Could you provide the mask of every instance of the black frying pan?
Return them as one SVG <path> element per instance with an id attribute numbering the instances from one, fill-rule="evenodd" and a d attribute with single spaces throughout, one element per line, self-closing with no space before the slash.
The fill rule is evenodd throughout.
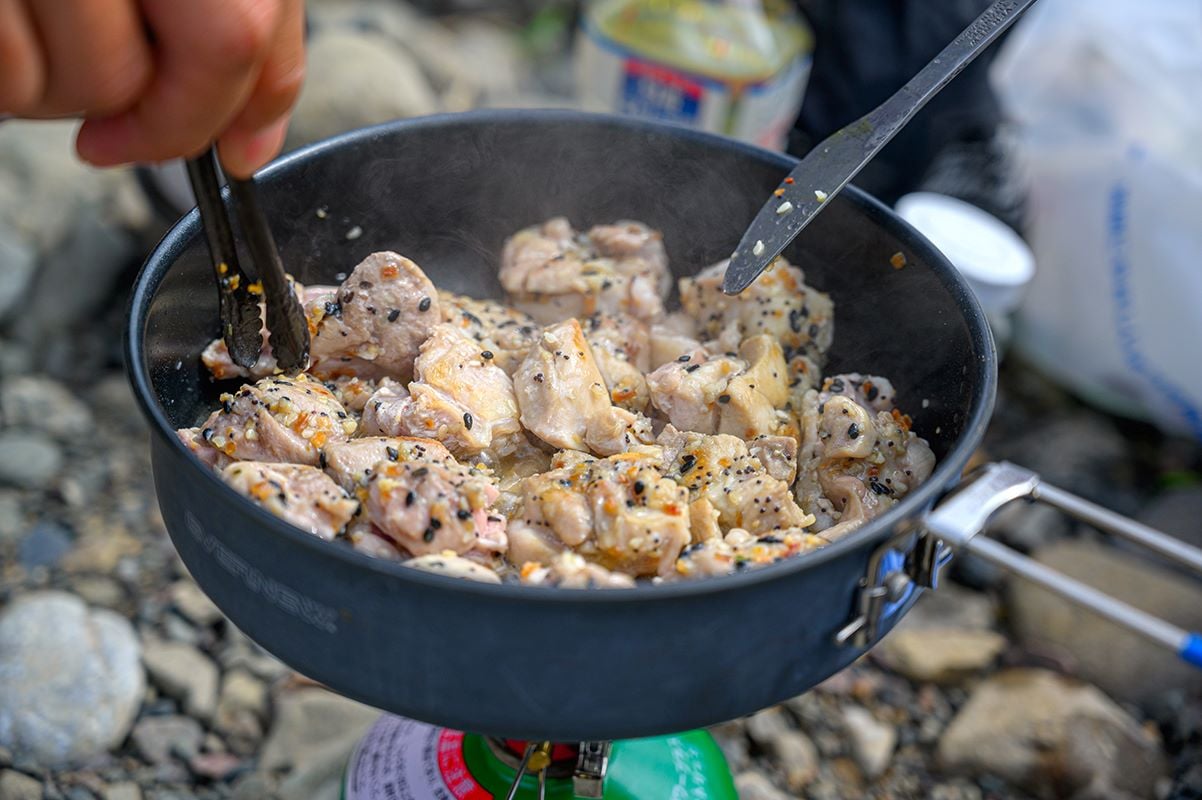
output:
<path id="1" fill-rule="evenodd" d="M 786 255 L 836 301 L 836 335 L 828 372 L 855 370 L 887 375 L 899 389 L 899 402 L 940 459 L 933 476 L 892 510 L 834 546 L 775 565 L 726 577 L 623 591 L 593 591 L 486 585 L 425 573 L 367 557 L 294 529 L 240 497 L 191 456 L 172 434 L 176 427 L 195 424 L 213 404 L 214 389 L 198 364 L 199 352 L 217 332 L 217 296 L 196 212 L 177 223 L 151 255 L 136 284 L 127 336 L 130 379 L 153 428 L 152 451 L 156 490 L 170 536 L 198 582 L 235 624 L 293 668 L 349 697 L 420 720 L 483 733 L 542 740 L 616 739 L 680 731 L 740 716 L 802 692 L 848 664 L 864 650 L 835 644 L 834 635 L 848 620 L 872 551 L 955 482 L 983 432 L 995 393 L 995 358 L 986 323 L 967 286 L 944 258 L 890 210 L 851 188 L 837 197 Z M 262 195 L 287 267 L 304 283 L 332 283 L 373 250 L 393 249 L 418 261 L 438 286 L 475 295 L 498 295 L 497 257 L 506 235 L 553 215 L 566 214 L 577 227 L 631 217 L 662 230 L 676 275 L 686 275 L 729 254 L 747 222 L 794 160 L 722 138 L 651 123 L 569 112 L 479 112 L 394 123 L 342 136 L 288 156 L 261 174 Z M 885 633 L 914 598 L 910 595 L 879 628 Z M 895 271 L 889 260 L 900 251 L 908 266 Z"/>

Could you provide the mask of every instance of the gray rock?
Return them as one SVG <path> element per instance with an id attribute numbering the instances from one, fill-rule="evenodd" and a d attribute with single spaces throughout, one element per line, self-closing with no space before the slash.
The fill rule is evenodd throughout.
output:
<path id="1" fill-rule="evenodd" d="M 26 524 L 25 517 L 27 509 L 21 493 L 17 490 L 5 489 L 0 489 L 0 543 L 14 541 L 25 528 Z"/>
<path id="2" fill-rule="evenodd" d="M 18 557 L 21 564 L 27 569 L 39 567 L 51 567 L 58 563 L 72 548 L 72 540 L 68 531 L 60 525 L 52 521 L 39 522 L 21 541 L 18 550 Z"/>
<path id="3" fill-rule="evenodd" d="M 110 224 L 96 215 L 84 213 L 74 219 L 68 234 L 61 244 L 46 254 L 23 312 L 15 319 L 13 327 L 19 339 L 35 345 L 39 351 L 48 352 L 43 345 L 53 340 L 63 341 L 65 329 L 93 317 L 110 296 L 118 279 L 137 257 L 136 240 L 128 233 Z M 80 280 L 80 267 L 85 263 L 87 268 L 87 280 Z"/>
<path id="4" fill-rule="evenodd" d="M 788 800 L 789 796 L 773 785 L 771 781 L 764 775 L 758 772 L 748 771 L 736 775 L 734 780 L 736 789 L 740 800 Z"/>
<path id="5" fill-rule="evenodd" d="M 880 722 L 867 710 L 857 706 L 844 708 L 843 715 L 844 728 L 850 742 L 852 755 L 860 769 L 866 777 L 873 779 L 883 773 L 892 759 L 897 742 L 897 733 L 893 726 Z"/>
<path id="6" fill-rule="evenodd" d="M 34 356 L 30 347 L 23 343 L 10 339 L 0 338 L 0 378 L 8 379 L 12 377 L 24 374 L 32 371 L 34 364 Z"/>
<path id="7" fill-rule="evenodd" d="M 1179 661 L 1175 654 L 1149 644 L 1141 637 L 1029 583 L 1017 579 L 1012 581 L 1009 594 L 1013 627 L 1022 643 L 1037 650 L 1059 650 L 1071 656 L 1080 675 L 1118 699 L 1145 702 L 1167 688 L 1202 689 L 1202 674 Z M 1101 544 L 1084 541 L 1064 541 L 1035 552 L 1036 559 L 1081 581 L 1097 586 L 1120 599 L 1192 631 L 1202 629 L 1202 589 L 1196 583 Z"/>
<path id="8" fill-rule="evenodd" d="M 126 599 L 125 591 L 118 582 L 107 576 L 99 575 L 80 575 L 72 579 L 71 590 L 90 604 L 107 608 L 118 608 Z"/>
<path id="9" fill-rule="evenodd" d="M 289 148 L 315 141 L 352 129 L 393 119 L 429 114 L 438 108 L 435 95 L 414 59 L 404 51 L 375 34 L 333 29 L 317 33 L 309 40 L 307 78 L 294 113 L 288 135 Z"/>
<path id="10" fill-rule="evenodd" d="M 130 738 L 141 758 L 151 764 L 161 764 L 169 762 L 175 757 L 187 762 L 199 753 L 205 734 L 200 724 L 195 719 L 179 716 L 154 716 L 143 718 L 135 725 Z"/>
<path id="11" fill-rule="evenodd" d="M 1063 538 L 1071 532 L 1071 522 L 1064 513 L 1044 504 L 1016 502 L 1003 507 L 989 522 L 986 530 L 988 534 L 1024 551 L 1029 552 L 1039 547 Z"/>
<path id="12" fill-rule="evenodd" d="M 1167 771 L 1157 743 L 1138 723 L 1094 687 L 1078 683 L 1045 670 L 1023 669 L 998 673 L 980 685 L 944 732 L 937 750 L 938 761 L 945 769 L 973 774 L 993 774 L 1043 797 L 1150 797 Z"/>
<path id="13" fill-rule="evenodd" d="M 136 783 L 124 782 L 110 785 L 106 787 L 103 793 L 103 800 L 142 800 L 142 791 Z"/>
<path id="14" fill-rule="evenodd" d="M 223 619 L 223 615 L 217 607 L 199 588 L 193 581 L 185 579 L 175 582 L 171 587 L 171 600 L 176 609 L 194 624 L 201 627 L 208 627 Z"/>
<path id="15" fill-rule="evenodd" d="M 85 761 L 120 743 L 128 732 L 146 684 L 139 659 L 139 643 L 128 621 L 108 610 L 90 610 L 78 597 L 60 592 L 38 592 L 18 598 L 0 615 L 0 744 L 49 766 Z"/>
<path id="16" fill-rule="evenodd" d="M 184 643 L 149 640 L 144 643 L 143 659 L 150 678 L 165 693 L 181 702 L 187 714 L 203 721 L 211 720 L 217 706 L 219 673 L 216 664 L 194 647 Z"/>
<path id="17" fill-rule="evenodd" d="M 262 736 L 262 721 L 267 718 L 268 704 L 266 685 L 244 669 L 236 669 L 226 673 L 222 683 L 220 697 L 214 719 L 214 727 L 228 737 L 232 745 L 239 751 L 251 751 Z"/>
<path id="18" fill-rule="evenodd" d="M 0 389 L 0 417 L 6 425 L 39 430 L 57 438 L 65 439 L 87 435 L 93 432 L 94 421 L 90 409 L 61 383 L 43 376 L 28 375 L 7 380 Z"/>
<path id="19" fill-rule="evenodd" d="M 1133 510 L 1126 507 L 1126 499 L 1116 492 L 1116 487 L 1131 486 L 1132 470 L 1127 443 L 1110 419 L 1100 414 L 1079 411 L 1030 425 L 1025 434 L 999 443 L 996 456 L 1014 461 L 1037 472 L 1050 484 L 1126 512 Z"/>
<path id="20" fill-rule="evenodd" d="M 776 738 L 790 729 L 788 721 L 779 708 L 775 707 L 760 711 L 746 719 L 746 730 L 749 737 L 759 746 L 768 748 Z"/>
<path id="21" fill-rule="evenodd" d="M 1202 548 L 1202 486 L 1190 486 L 1168 490 L 1156 497 L 1138 516 L 1139 521 L 1196 547 Z"/>
<path id="22" fill-rule="evenodd" d="M 995 604 L 987 595 L 967 590 L 952 584 L 945 584 L 937 591 L 924 593 L 915 606 L 873 652 L 873 657 L 893 671 L 914 681 L 942 683 L 954 683 L 989 666 L 1006 647 L 1006 638 L 991 629 L 996 619 Z"/>
<path id="23" fill-rule="evenodd" d="M 790 730 L 778 736 L 772 743 L 771 750 L 777 762 L 784 773 L 788 789 L 795 793 L 799 793 L 813 782 L 819 774 L 820 758 L 814 743 L 804 734 L 796 730 Z"/>
<path id="24" fill-rule="evenodd" d="M 287 777 L 282 779 L 278 793 L 282 800 L 309 800 L 320 797 L 336 797 L 342 772 L 353 748 L 379 716 L 379 711 L 318 688 L 307 688 L 285 694 L 277 700 L 275 720 L 260 757 L 259 770 L 266 775 L 286 773 Z"/>
<path id="25" fill-rule="evenodd" d="M 21 237 L 4 226 L 0 224 L 0 326 L 9 321 L 25 296 L 34 276 L 37 261 L 35 249 Z"/>
<path id="26" fill-rule="evenodd" d="M 42 782 L 14 770 L 4 770 L 0 775 L 0 800 L 42 800 L 43 796 Z"/>
<path id="27" fill-rule="evenodd" d="M 752 761 L 749 743 L 742 720 L 734 720 L 710 728 L 709 731 L 722 751 L 729 767 L 734 772 L 739 772 L 751 766 Z"/>
<path id="28" fill-rule="evenodd" d="M 44 434 L 32 431 L 12 430 L 0 430 L 0 485 L 8 484 L 20 487 L 38 489 L 45 488 L 62 469 L 63 456 L 57 444 Z"/>

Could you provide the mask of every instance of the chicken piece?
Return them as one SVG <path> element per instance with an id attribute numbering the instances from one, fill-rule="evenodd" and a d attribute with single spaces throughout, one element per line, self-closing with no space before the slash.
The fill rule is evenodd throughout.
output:
<path id="1" fill-rule="evenodd" d="M 721 575 L 776 562 L 800 553 L 810 551 L 827 544 L 825 540 L 801 529 L 794 528 L 754 537 L 746 530 L 735 528 L 723 538 L 713 538 L 693 544 L 684 550 L 675 565 L 675 573 L 682 578 L 690 578 Z"/>
<path id="2" fill-rule="evenodd" d="M 565 218 L 556 218 L 520 231 L 506 241 L 502 255 L 499 279 L 514 306 L 546 325 L 572 318 L 583 318 L 597 311 L 624 312 L 648 322 L 663 316 L 664 287 L 668 279 L 666 265 L 640 254 L 626 254 L 610 257 L 598 254 L 596 243 L 574 231 Z M 598 241 L 622 250 L 616 243 L 619 238 L 603 232 Z"/>
<path id="3" fill-rule="evenodd" d="M 600 459 L 576 453 L 552 461 L 553 470 L 527 478 L 516 488 L 521 500 L 510 520 L 510 561 L 518 565 L 533 562 L 550 565 L 558 553 L 569 548 L 603 567 L 637 576 L 668 575 L 679 552 L 690 540 L 687 492 L 657 470 L 658 452 L 631 452 Z"/>
<path id="4" fill-rule="evenodd" d="M 247 370 L 233 363 L 224 340 L 220 338 L 214 340 L 202 351 L 201 360 L 215 380 L 223 380 L 239 377 L 262 378 L 276 374 L 278 368 L 270 343 L 270 333 L 263 318 L 260 334 L 263 338 L 259 359 Z M 309 320 L 310 335 L 315 333 L 314 316 L 319 314 L 325 303 L 333 298 L 337 291 L 337 287 L 319 285 L 302 286 L 289 275 L 288 279 L 297 295 Z M 260 317 L 264 317 L 264 305 L 260 303 Z"/>
<path id="5" fill-rule="evenodd" d="M 351 546 L 356 551 L 372 557 L 390 561 L 401 561 L 407 559 L 409 555 L 394 545 L 389 539 L 382 535 L 368 519 L 364 513 L 360 513 L 347 527 L 345 539 Z"/>
<path id="6" fill-rule="evenodd" d="M 632 577 L 624 573 L 611 571 L 588 561 L 578 554 L 571 552 L 562 552 L 555 556 L 547 566 L 536 562 L 526 562 L 521 569 L 521 580 L 523 584 L 535 586 L 553 586 L 561 588 L 581 589 L 604 588 L 633 588 L 637 584 Z"/>
<path id="7" fill-rule="evenodd" d="M 176 435 L 185 446 L 205 465 L 220 471 L 233 460 L 224 454 L 225 453 L 215 448 L 206 440 L 205 431 L 207 431 L 207 437 L 211 438 L 214 434 L 213 429 L 203 429 L 199 427 L 177 429 Z"/>
<path id="8" fill-rule="evenodd" d="M 799 447 L 799 440 L 792 436 L 773 436 L 763 435 L 747 442 L 750 455 L 759 460 L 769 475 L 788 484 L 792 484 L 796 478 Z"/>
<path id="9" fill-rule="evenodd" d="M 312 373 L 326 380 L 347 376 L 374 379 L 388 377 L 407 382 L 411 377 L 419 348 L 442 317 L 435 287 L 416 263 L 393 252 L 377 252 L 363 260 L 340 286 L 334 299 L 324 305 L 311 321 L 315 329 L 311 343 Z"/>
<path id="10" fill-rule="evenodd" d="M 802 439 L 795 492 L 800 504 L 816 516 L 815 531 L 825 540 L 834 541 L 890 508 L 932 473 L 935 457 L 926 442 L 910 430 L 910 419 L 893 406 L 893 387 L 883 378 L 846 375 L 828 379 L 824 384 L 832 391 L 807 393 L 802 411 Z"/>
<path id="11" fill-rule="evenodd" d="M 524 441 L 512 382 L 509 376 L 480 350 L 480 344 L 450 324 L 444 323 L 435 327 L 415 363 L 415 380 L 408 386 L 408 397 L 400 397 L 394 386 L 387 387 L 386 394 L 369 399 L 370 413 L 365 410 L 365 428 L 374 433 L 430 437 L 441 441 L 458 457 L 474 456 L 488 449 L 494 457 L 502 457 L 515 451 Z M 383 402 L 390 398 L 394 401 L 386 409 Z"/>
<path id="12" fill-rule="evenodd" d="M 663 473 L 689 490 L 689 503 L 705 498 L 718 513 L 718 523 L 724 529 L 742 528 L 756 537 L 791 528 L 803 529 L 813 524 L 814 518 L 797 506 L 786 482 L 771 476 L 760 461 L 750 453 L 746 442 L 731 435 L 705 435 L 693 432 L 682 432 L 669 425 L 656 440 L 663 448 Z"/>
<path id="13" fill-rule="evenodd" d="M 653 278 L 661 298 L 666 298 L 670 292 L 672 283 L 667 254 L 663 244 L 661 233 L 640 222 L 630 221 L 620 221 L 613 224 L 595 226 L 588 231 L 587 237 L 595 252 L 600 256 L 615 259 L 617 271 L 626 276 L 647 275 Z"/>
<path id="14" fill-rule="evenodd" d="M 322 454 L 321 462 L 326 472 L 343 488 L 349 492 L 354 492 L 357 487 L 365 486 L 375 469 L 381 462 L 422 461 L 433 459 L 439 461 L 453 460 L 451 454 L 444 445 L 434 440 L 414 437 L 394 437 L 368 436 L 330 445 L 325 448 Z"/>
<path id="15" fill-rule="evenodd" d="M 494 571 L 475 562 L 462 557 L 451 551 L 437 554 L 427 554 L 404 562 L 406 566 L 429 572 L 486 583 L 501 584 L 501 579 Z"/>
<path id="16" fill-rule="evenodd" d="M 778 433 L 788 422 L 788 415 L 776 409 L 788 400 L 786 365 L 778 342 L 770 336 L 758 335 L 749 338 L 741 345 L 738 359 L 730 355 L 712 356 L 703 349 L 694 350 L 659 368 L 647 377 L 652 403 L 676 428 L 703 433 L 727 433 L 744 438 Z"/>
<path id="17" fill-rule="evenodd" d="M 574 319 L 544 329 L 538 347 L 530 352 L 514 374 L 513 383 L 522 425 L 540 439 L 558 449 L 589 450 L 600 455 L 610 455 L 625 451 L 634 445 L 653 441 L 650 420 L 614 406 L 580 324 Z"/>
<path id="18" fill-rule="evenodd" d="M 439 290 L 439 298 L 444 322 L 455 326 L 478 343 L 480 350 L 492 354 L 493 363 L 511 375 L 527 352 L 536 344 L 541 327 L 532 317 L 525 313 L 495 301 L 484 299 L 476 299 Z"/>
<path id="19" fill-rule="evenodd" d="M 295 378 L 278 377 L 263 379 L 252 385 L 243 385 L 236 393 L 220 395 L 221 408 L 214 412 L 202 426 L 202 438 L 230 458 L 242 461 L 260 461 L 315 465 L 319 463 L 321 449 L 331 443 L 346 441 L 358 426 L 324 385 L 303 374 Z"/>
<path id="20" fill-rule="evenodd" d="M 403 384 L 388 378 L 376 382 L 376 388 L 364 406 L 360 423 L 360 432 L 367 435 L 389 435 L 405 428 L 401 418 L 402 412 L 406 409 L 409 393 Z"/>
<path id="21" fill-rule="evenodd" d="M 370 518 L 379 531 L 400 547 L 416 556 L 440 553 L 449 549 L 460 555 L 475 549 L 503 553 L 508 545 L 504 517 L 496 513 L 492 507 L 500 493 L 487 476 L 479 470 L 461 465 L 449 458 L 439 458 L 428 454 L 420 460 L 379 463 L 368 480 L 366 506 Z"/>
<path id="22" fill-rule="evenodd" d="M 324 382 L 326 386 L 346 410 L 361 414 L 366 406 L 368 400 L 378 389 L 379 382 L 355 377 L 342 377 Z"/>
<path id="23" fill-rule="evenodd" d="M 228 485 L 272 514 L 322 539 L 331 540 L 346 527 L 359 508 L 359 503 L 350 497 L 328 476 L 315 467 L 303 465 L 248 461 L 231 463 L 222 470 L 221 477 Z"/>
<path id="24" fill-rule="evenodd" d="M 701 338 L 717 340 L 724 350 L 733 350 L 745 339 L 756 334 L 769 334 L 781 342 L 786 360 L 800 353 L 822 365 L 833 337 L 833 305 L 829 296 L 806 285 L 801 271 L 780 257 L 743 292 L 733 297 L 724 294 L 721 287 L 728 262 L 724 261 L 707 268 L 695 277 L 680 279 L 681 300 L 685 311 L 697 321 Z"/>
<path id="25" fill-rule="evenodd" d="M 654 323 L 650 326 L 650 359 L 644 371 L 653 370 L 701 347 L 701 343 L 696 337 L 696 324 L 692 317 L 680 312 L 675 312 L 668 315 L 662 321 Z"/>
<path id="26" fill-rule="evenodd" d="M 650 362 L 649 331 L 645 324 L 629 315 L 596 313 L 583 321 L 582 327 L 613 404 L 633 412 L 645 412 L 650 399 L 644 372 Z"/>

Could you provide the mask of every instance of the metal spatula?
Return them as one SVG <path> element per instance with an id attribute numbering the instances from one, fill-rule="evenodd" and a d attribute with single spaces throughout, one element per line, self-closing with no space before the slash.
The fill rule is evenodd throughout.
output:
<path id="1" fill-rule="evenodd" d="M 829 137 L 810 151 L 784 181 L 756 216 L 732 256 L 724 278 L 723 290 L 728 294 L 737 294 L 751 284 L 823 208 L 825 203 L 842 189 L 912 118 L 917 112 L 1026 11 L 1036 0 L 997 0 L 917 74 L 879 107 Z"/>

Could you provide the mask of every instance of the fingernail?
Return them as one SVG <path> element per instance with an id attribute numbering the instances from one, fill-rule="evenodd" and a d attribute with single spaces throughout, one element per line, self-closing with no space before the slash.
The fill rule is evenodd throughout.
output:
<path id="1" fill-rule="evenodd" d="M 248 175 L 262 167 L 279 153 L 283 145 L 290 119 L 286 116 L 276 122 L 253 135 L 245 142 L 236 154 L 236 161 L 241 162 L 236 166 L 245 167 L 244 172 Z"/>

